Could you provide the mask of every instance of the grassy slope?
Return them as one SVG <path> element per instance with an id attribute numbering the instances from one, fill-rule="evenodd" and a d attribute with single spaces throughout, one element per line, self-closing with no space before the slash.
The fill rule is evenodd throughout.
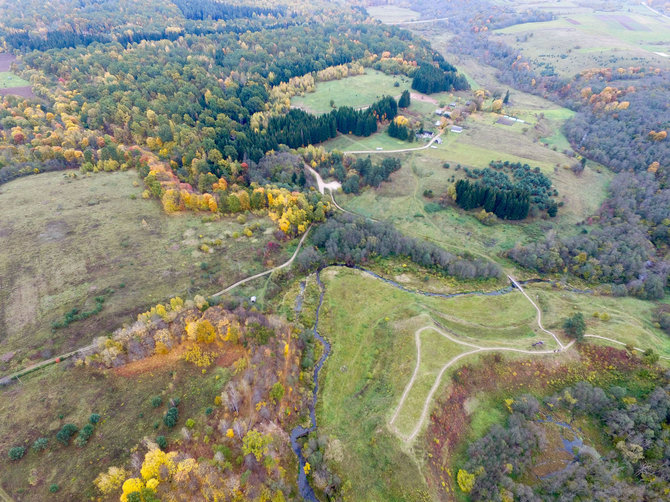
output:
<path id="1" fill-rule="evenodd" d="M 538 336 L 534 309 L 524 297 L 516 292 L 496 297 L 466 297 L 447 299 L 425 297 L 400 291 L 364 274 L 346 269 L 332 268 L 321 273 L 326 289 L 319 331 L 332 342 L 332 352 L 323 373 L 317 413 L 321 431 L 340 440 L 350 454 L 346 462 L 338 466 L 344 478 L 351 480 L 353 491 L 367 489 L 371 499 L 397 500 L 406 495 L 403 486 L 415 489 L 421 485 L 416 479 L 417 473 L 400 440 L 389 433 L 386 426 L 414 369 L 416 358 L 414 334 L 418 328 L 432 325 L 431 317 L 451 329 L 458 338 L 482 346 L 503 346 L 530 349 L 533 342 L 543 339 L 549 348 L 551 341 L 547 335 Z M 588 295 L 579 295 L 541 285 L 527 287 L 530 295 L 538 300 L 544 313 L 545 325 L 560 332 L 561 320 L 577 311 L 586 312 L 590 333 L 613 337 L 644 347 L 654 347 L 664 354 L 668 354 L 670 343 L 662 340 L 662 334 L 652 324 L 650 303 L 632 299 L 618 299 Z M 422 360 L 417 379 L 395 423 L 401 434 L 409 434 L 415 426 L 427 394 L 442 366 L 456 355 L 467 350 L 440 336 L 433 329 L 422 333 Z M 476 413 L 472 427 L 478 434 L 503 416 L 503 408 L 497 407 L 489 413 Z M 590 312 L 597 310 L 610 313 L 611 321 L 591 321 Z M 397 484 L 369 482 L 384 478 L 384 473 L 393 471 Z M 437 396 L 448 388 L 451 369 L 444 377 Z M 556 357 L 571 359 L 573 351 Z M 477 355 L 462 361 L 475 364 Z"/>
<path id="2" fill-rule="evenodd" d="M 200 216 L 193 214 L 166 216 L 157 202 L 140 198 L 141 188 L 134 186 L 135 172 L 100 174 L 76 180 L 65 179 L 62 173 L 49 173 L 23 178 L 0 187 L 0 207 L 4 207 L 0 228 L 0 307 L 0 354 L 19 350 L 11 364 L 17 367 L 31 362 L 27 358 L 47 350 L 55 354 L 83 345 L 133 319 L 135 314 L 147 307 L 175 295 L 189 296 L 212 293 L 235 280 L 265 268 L 253 259 L 255 250 L 263 246 L 269 237 L 260 233 L 252 238 L 233 239 L 227 236 L 244 227 L 228 219 L 212 223 L 203 223 Z M 51 324 L 72 309 L 90 310 L 95 307 L 94 298 L 110 288 L 115 291 L 107 295 L 102 311 L 98 314 L 51 333 Z M 198 251 L 202 242 L 222 237 L 223 243 L 213 255 Z M 201 270 L 200 263 L 209 263 L 208 272 Z M 272 228 L 270 220 L 261 220 L 265 227 Z"/>
<path id="3" fill-rule="evenodd" d="M 581 68 L 614 66 L 618 67 L 639 66 L 641 61 L 646 64 L 668 68 L 670 64 L 670 58 L 665 58 L 653 53 L 658 52 L 668 53 L 668 26 L 643 7 L 638 6 L 627 10 L 608 12 L 598 12 L 572 7 L 558 13 L 560 18 L 550 22 L 522 24 L 495 31 L 494 36 L 522 50 L 524 54 L 538 64 L 543 63 L 553 65 L 557 72 L 564 76 L 572 76 Z M 618 21 L 619 16 L 634 29 L 629 30 Z M 566 18 L 576 21 L 578 24 L 571 23 Z M 527 39 L 522 38 L 531 34 Z"/>
<path id="4" fill-rule="evenodd" d="M 114 371 L 97 372 L 83 368 L 65 369 L 58 365 L 22 379 L 22 383 L 0 390 L 0 475 L 0 485 L 18 500 L 35 501 L 51 500 L 58 501 L 85 500 L 99 495 L 92 483 L 97 474 L 112 465 L 121 466 L 127 464 L 133 448 L 142 437 L 154 438 L 159 435 L 165 435 L 171 445 L 180 438 L 179 430 L 188 418 L 193 418 L 198 424 L 204 421 L 206 408 L 213 405 L 214 399 L 226 378 L 222 369 L 211 370 L 204 376 L 196 366 L 181 361 L 173 363 L 166 363 L 150 372 L 129 377 L 117 375 Z M 80 428 L 85 425 L 91 413 L 99 413 L 102 419 L 88 443 L 83 447 L 76 447 L 73 441 L 67 448 L 56 441 L 55 434 L 66 423 L 72 423 Z M 166 428 L 162 421 L 169 398 L 180 397 L 178 426 L 172 430 Z M 26 446 L 26 456 L 19 462 L 12 462 L 6 457 L 8 449 L 15 446 Z M 38 437 L 49 437 L 48 450 L 38 453 L 29 448 Z M 151 397 L 161 395 L 164 403 L 156 409 L 151 406 Z M 49 493 L 50 484 L 58 484 L 61 490 L 55 494 Z"/>

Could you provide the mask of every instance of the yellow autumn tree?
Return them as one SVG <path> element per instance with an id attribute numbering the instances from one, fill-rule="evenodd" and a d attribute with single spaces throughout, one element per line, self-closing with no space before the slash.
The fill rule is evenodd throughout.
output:
<path id="1" fill-rule="evenodd" d="M 209 320 L 203 319 L 186 323 L 186 331 L 188 339 L 200 343 L 211 343 L 215 341 L 217 333 L 215 328 Z"/>
<path id="2" fill-rule="evenodd" d="M 99 489 L 101 493 L 106 495 L 115 492 L 121 487 L 124 480 L 128 477 L 129 473 L 125 470 L 121 468 L 112 466 L 108 468 L 107 472 L 101 472 L 94 481 L 95 486 Z"/>
<path id="3" fill-rule="evenodd" d="M 158 448 L 156 448 L 146 453 L 140 472 L 143 479 L 148 480 L 154 478 L 160 481 L 165 481 L 171 478 L 176 471 L 176 467 L 174 459 L 177 455 L 177 452 L 165 452 Z"/>
<path id="4" fill-rule="evenodd" d="M 470 473 L 466 470 L 460 468 L 457 475 L 457 482 L 461 490 L 465 493 L 470 493 L 473 487 L 476 478 L 475 474 Z"/>

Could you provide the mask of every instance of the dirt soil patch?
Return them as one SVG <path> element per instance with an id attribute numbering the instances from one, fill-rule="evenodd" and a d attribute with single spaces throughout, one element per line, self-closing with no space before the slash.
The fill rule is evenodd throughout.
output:
<path id="1" fill-rule="evenodd" d="M 0 72 L 6 72 L 10 71 L 11 64 L 18 58 L 12 54 L 4 53 L 0 53 Z"/>
<path id="2" fill-rule="evenodd" d="M 0 95 L 13 95 L 25 98 L 32 98 L 36 97 L 32 90 L 30 86 L 24 87 L 16 87 L 0 89 Z"/>

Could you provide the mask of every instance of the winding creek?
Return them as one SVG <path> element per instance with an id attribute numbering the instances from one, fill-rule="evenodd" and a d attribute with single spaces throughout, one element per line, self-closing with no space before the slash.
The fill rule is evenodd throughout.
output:
<path id="1" fill-rule="evenodd" d="M 317 430 L 317 422 L 315 409 L 317 403 L 319 387 L 319 374 L 331 351 L 331 344 L 318 332 L 319 318 L 325 292 L 325 288 L 320 276 L 322 269 L 316 271 L 316 280 L 320 290 L 319 301 L 316 309 L 313 335 L 323 345 L 324 349 L 322 354 L 314 369 L 313 380 L 312 402 L 308 405 L 310 414 L 310 425 L 307 429 L 301 425 L 294 427 L 290 434 L 291 446 L 299 461 L 298 484 L 300 496 L 308 502 L 318 502 L 314 491 L 307 478 L 305 471 L 306 460 L 298 440 Z M 405 292 L 431 297 L 452 298 L 463 296 L 500 296 L 511 292 L 517 289 L 512 285 L 491 292 L 477 291 L 454 293 L 449 294 L 410 289 L 394 281 L 362 267 L 342 264 L 335 264 L 330 266 L 347 268 L 361 271 Z M 300 312 L 303 306 L 306 283 L 302 282 L 300 286 L 300 292 L 296 300 L 295 312 Z M 531 279 L 526 281 L 520 281 L 520 284 L 543 283 L 556 284 L 555 281 L 540 279 Z M 569 286 L 565 288 L 572 292 L 584 294 L 593 293 L 589 290 L 580 290 Z"/>

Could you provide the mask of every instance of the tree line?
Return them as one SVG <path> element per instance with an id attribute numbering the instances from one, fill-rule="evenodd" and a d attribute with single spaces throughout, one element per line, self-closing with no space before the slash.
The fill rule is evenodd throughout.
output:
<path id="1" fill-rule="evenodd" d="M 484 279 L 501 277 L 502 272 L 498 265 L 489 261 L 456 256 L 431 243 L 405 236 L 398 231 L 389 223 L 372 221 L 361 217 L 344 214 L 338 214 L 331 218 L 314 230 L 310 237 L 316 249 L 311 248 L 303 251 L 297 259 L 298 266 L 305 270 L 317 268 L 327 263 L 345 263 L 349 265 L 363 264 L 377 257 L 402 257 L 407 258 L 424 267 L 432 269 L 438 273 L 465 279 Z"/>
<path id="2" fill-rule="evenodd" d="M 203 20 L 207 19 L 216 20 L 227 20 L 237 18 L 250 18 L 254 16 L 273 16 L 277 17 L 285 14 L 286 10 L 284 6 L 279 6 L 276 8 L 270 8 L 248 5 L 236 5 L 210 0 L 172 0 L 175 5 L 180 9 L 185 18 L 193 20 Z"/>

